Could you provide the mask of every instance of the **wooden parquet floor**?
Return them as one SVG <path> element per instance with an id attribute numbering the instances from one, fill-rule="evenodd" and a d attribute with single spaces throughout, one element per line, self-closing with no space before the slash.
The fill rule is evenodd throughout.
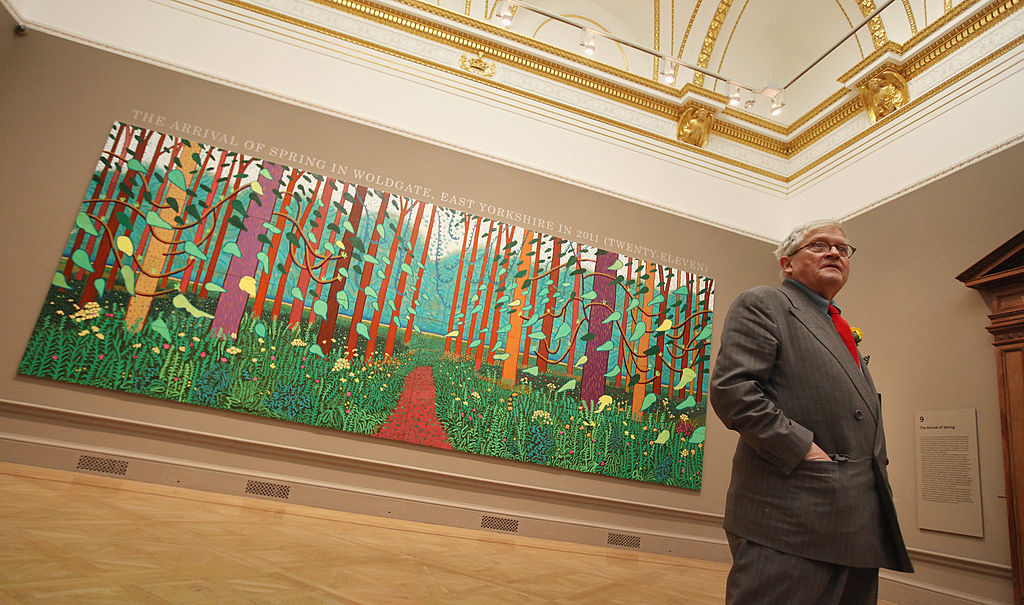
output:
<path id="1" fill-rule="evenodd" d="M 134 603 L 255 604 L 350 603 L 358 604 L 597 603 L 657 602 L 698 604 L 722 604 L 728 564 L 573 544 L 339 512 L 280 502 L 217 494 L 0 462 L 0 603 L 36 604 Z"/>
<path id="2" fill-rule="evenodd" d="M 728 564 L 619 550 L 338 512 L 288 503 L 225 495 L 0 462 L 0 603 L 35 604 L 143 603 L 244 604 L 520 604 L 637 603 L 722 604 Z"/>

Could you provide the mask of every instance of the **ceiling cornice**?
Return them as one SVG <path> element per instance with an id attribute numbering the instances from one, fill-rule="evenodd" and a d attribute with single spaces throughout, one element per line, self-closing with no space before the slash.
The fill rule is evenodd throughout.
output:
<path id="1" fill-rule="evenodd" d="M 968 158 L 981 156 L 1024 132 L 1024 123 L 1009 112 L 988 110 L 998 88 L 1011 94 L 1024 79 L 1024 23 L 1023 0 L 965 3 L 902 45 L 888 41 L 848 71 L 829 95 L 787 126 L 731 107 L 725 95 L 689 82 L 675 88 L 604 65 L 415 0 L 113 0 L 124 19 L 113 25 L 86 13 L 72 0 L 0 0 L 19 9 L 27 24 L 59 36 L 488 159 L 759 238 L 771 238 L 790 215 L 850 215 Z M 898 110 L 872 122 L 857 86 L 885 70 L 908 76 L 910 99 Z M 679 117 L 696 106 L 716 111 L 704 148 L 679 141 Z M 166 35 L 155 35 L 139 44 L 138 32 L 164 21 L 192 34 L 190 45 L 175 46 Z M 382 106 L 346 93 L 359 85 L 385 91 L 395 102 Z M 923 154 L 901 142 L 907 134 L 927 151 Z M 288 65 L 288 77 L 260 67 Z M 233 49 L 230 62 L 218 59 L 225 44 Z M 232 62 L 257 68 L 234 71 Z M 914 132 L 927 131 L 924 141 Z"/>
<path id="2" fill-rule="evenodd" d="M 674 123 L 681 118 L 684 97 L 696 97 L 709 106 L 721 108 L 711 133 L 760 153 L 789 161 L 864 112 L 864 105 L 855 88 L 874 73 L 864 73 L 858 82 L 850 79 L 884 60 L 909 82 L 978 39 L 1019 10 L 1024 0 L 999 0 L 968 13 L 973 5 L 965 1 L 904 44 L 884 40 L 873 52 L 839 78 L 845 85 L 788 126 L 728 107 L 726 96 L 690 82 L 678 90 L 657 82 L 467 16 L 416 0 L 394 0 L 389 4 L 368 0 L 311 0 L 320 5 L 492 61 L 570 87 Z M 768 170 L 711 149 L 697 149 L 666 136 L 616 119 L 452 66 L 429 60 L 373 40 L 361 38 L 245 0 L 216 0 L 281 22 L 340 39 L 529 98 L 641 135 L 663 144 L 674 145 L 787 184 L 875 130 L 871 123 L 854 137 L 792 170 Z M 955 75 L 922 95 L 932 96 L 954 84 L 959 78 Z M 929 40 L 959 19 L 963 20 L 937 39 Z M 990 55 L 989 60 L 1020 42 L 1016 41 Z"/>

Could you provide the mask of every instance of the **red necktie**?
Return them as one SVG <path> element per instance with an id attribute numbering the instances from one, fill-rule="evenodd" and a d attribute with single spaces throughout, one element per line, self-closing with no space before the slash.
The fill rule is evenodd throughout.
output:
<path id="1" fill-rule="evenodd" d="M 860 367 L 860 360 L 851 329 L 848 323 L 841 317 L 839 309 L 833 305 L 829 305 L 828 312 L 837 331 L 856 362 Z"/>

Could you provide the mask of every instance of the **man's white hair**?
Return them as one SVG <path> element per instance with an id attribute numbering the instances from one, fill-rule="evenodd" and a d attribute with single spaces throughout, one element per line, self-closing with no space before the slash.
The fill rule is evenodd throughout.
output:
<path id="1" fill-rule="evenodd" d="M 834 228 L 841 232 L 845 238 L 846 233 L 839 222 L 832 219 L 820 219 L 799 226 L 793 229 L 785 239 L 783 239 L 774 252 L 775 258 L 778 260 L 785 256 L 789 256 L 795 253 L 803 241 L 809 233 L 815 230 L 825 228 Z"/>

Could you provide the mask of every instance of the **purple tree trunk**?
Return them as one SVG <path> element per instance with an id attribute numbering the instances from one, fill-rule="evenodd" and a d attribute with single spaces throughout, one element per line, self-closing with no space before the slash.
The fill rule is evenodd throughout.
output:
<path id="1" fill-rule="evenodd" d="M 242 278 L 255 276 L 258 263 L 257 255 L 263 245 L 257 238 L 266 231 L 263 224 L 270 221 L 278 199 L 279 185 L 284 172 L 284 166 L 264 161 L 262 166 L 270 175 L 269 179 L 262 175 L 257 180 L 262 190 L 257 203 L 251 199 L 247 209 L 248 216 L 243 222 L 245 229 L 240 231 L 236 241 L 241 255 L 231 259 L 223 285 L 226 291 L 220 295 L 214 318 L 211 325 L 211 334 L 226 336 L 237 333 L 249 297 L 248 293 L 240 289 L 239 285 Z"/>
<path id="2" fill-rule="evenodd" d="M 614 280 L 614 272 L 609 269 L 618 259 L 618 253 L 599 250 L 596 259 L 595 275 L 592 281 L 592 290 L 597 295 L 590 305 L 588 330 L 596 336 L 587 342 L 585 353 L 587 360 L 584 365 L 581 381 L 581 400 L 589 408 L 593 408 L 595 402 L 605 394 L 606 382 L 605 375 L 608 371 L 609 350 L 601 351 L 595 350 L 601 345 L 609 341 L 611 336 L 613 323 L 601 323 L 615 310 L 617 290 Z"/>

